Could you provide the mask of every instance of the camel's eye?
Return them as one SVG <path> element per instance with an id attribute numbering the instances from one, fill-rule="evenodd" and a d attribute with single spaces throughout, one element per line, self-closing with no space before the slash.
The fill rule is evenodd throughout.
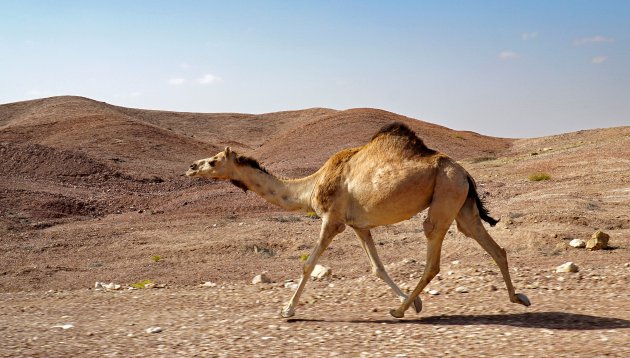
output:
<path id="1" fill-rule="evenodd" d="M 213 167 L 216 163 L 216 159 L 214 159 L 209 162 L 209 166 Z"/>
<path id="2" fill-rule="evenodd" d="M 190 169 L 195 170 L 196 170 L 197 166 L 197 165 L 193 163 L 193 164 L 190 165 Z"/>

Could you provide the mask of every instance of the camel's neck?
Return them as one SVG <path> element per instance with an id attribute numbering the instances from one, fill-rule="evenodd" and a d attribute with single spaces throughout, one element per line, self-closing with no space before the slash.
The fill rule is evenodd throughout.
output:
<path id="1" fill-rule="evenodd" d="M 299 179 L 291 179 L 287 180 L 278 178 L 261 170 L 247 166 L 240 166 L 231 180 L 234 184 L 244 189 L 248 189 L 256 193 L 269 202 L 291 211 L 311 211 L 311 195 L 316 179 L 316 174 L 311 176 Z"/>

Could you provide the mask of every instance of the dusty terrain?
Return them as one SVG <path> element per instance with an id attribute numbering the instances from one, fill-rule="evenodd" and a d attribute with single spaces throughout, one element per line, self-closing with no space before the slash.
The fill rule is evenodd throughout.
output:
<path id="1" fill-rule="evenodd" d="M 0 356 L 402 356 L 552 356 L 556 357 L 630 356 L 630 127 L 589 130 L 535 139 L 503 139 L 450 129 L 374 109 L 333 110 L 317 109 L 256 115 L 175 113 L 122 108 L 80 97 L 59 97 L 0 105 Z M 379 127 L 396 119 L 410 124 L 429 146 L 453 156 L 476 178 L 491 213 L 502 221 L 488 232 L 507 250 L 516 290 L 530 296 L 532 307 L 510 304 L 497 267 L 476 243 L 452 228 L 444 243 L 441 275 L 430 285 L 439 295 L 422 294 L 424 309 L 418 316 L 410 310 L 402 321 L 389 317 L 388 310 L 399 304 L 386 285 L 371 275 L 368 262 L 353 234 L 347 231 L 337 237 L 320 262 L 333 269 L 333 277 L 310 282 L 294 319 L 280 319 L 279 310 L 292 291 L 284 283 L 299 278 L 302 256 L 314 246 L 320 222 L 302 213 L 286 213 L 229 184 L 190 179 L 181 175 L 192 161 L 211 155 L 227 146 L 257 158 L 275 175 L 294 177 L 314 172 L 336 150 L 365 143 Z M 394 280 L 404 287 L 413 287 L 423 272 L 425 249 L 421 213 L 407 222 L 373 230 L 382 258 Z M 588 239 L 597 228 L 609 233 L 611 249 L 593 252 L 567 246 L 571 238 Z M 555 267 L 570 260 L 580 267 L 579 273 L 555 273 Z M 124 289 L 112 291 L 94 290 L 95 281 L 121 284 Z M 274 283 L 251 285 L 252 278 L 265 270 Z M 147 279 L 163 288 L 125 289 Z M 530 181 L 529 174 L 547 172 L 550 180 Z M 160 327 L 160 333 L 146 333 L 149 327 Z"/>

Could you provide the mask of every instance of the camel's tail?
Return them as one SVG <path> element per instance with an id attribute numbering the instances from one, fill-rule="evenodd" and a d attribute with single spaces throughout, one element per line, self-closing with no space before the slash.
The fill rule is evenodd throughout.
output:
<path id="1" fill-rule="evenodd" d="M 492 226 L 494 226 L 500 221 L 493 218 L 489 215 L 489 211 L 485 207 L 483 202 L 479 196 L 476 189 L 476 184 L 470 175 L 467 177 L 469 185 L 468 197 L 474 199 L 476 203 L 477 208 L 479 212 L 480 218 L 488 223 Z"/>

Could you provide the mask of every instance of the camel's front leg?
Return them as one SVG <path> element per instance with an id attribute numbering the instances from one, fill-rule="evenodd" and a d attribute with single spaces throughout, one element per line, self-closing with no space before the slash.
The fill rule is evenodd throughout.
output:
<path id="1" fill-rule="evenodd" d="M 283 308 L 281 312 L 282 317 L 288 318 L 293 316 L 300 297 L 311 274 L 319 258 L 328 246 L 334 237 L 345 229 L 345 224 L 341 223 L 332 223 L 324 216 L 318 243 L 312 251 L 304 265 L 301 278 L 297 288 L 290 300 Z"/>
<path id="2" fill-rule="evenodd" d="M 366 229 L 362 229 L 354 228 L 356 234 L 360 241 L 363 248 L 366 253 L 371 264 L 373 274 L 385 281 L 392 290 L 399 298 L 403 302 L 408 296 L 402 292 L 402 291 L 394 282 L 390 277 L 380 259 L 373 241 L 370 231 Z M 418 295 L 413 302 L 414 309 L 418 314 L 422 309 L 422 303 L 421 299 Z"/>

